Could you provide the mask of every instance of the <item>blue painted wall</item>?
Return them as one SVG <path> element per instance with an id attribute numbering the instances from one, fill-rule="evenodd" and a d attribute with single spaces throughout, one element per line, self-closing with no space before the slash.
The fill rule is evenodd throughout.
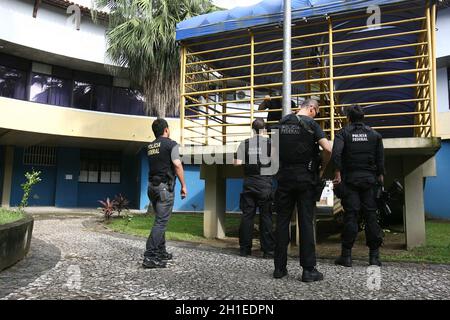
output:
<path id="1" fill-rule="evenodd" d="M 29 201 L 29 206 L 55 206 L 55 194 L 56 176 L 57 166 L 29 166 L 23 164 L 23 148 L 17 148 L 16 146 L 14 153 L 13 171 L 11 193 L 10 205 L 15 206 L 19 205 L 23 195 L 22 189 L 20 185 L 26 181 L 25 176 L 25 172 L 31 171 L 33 168 L 38 171 L 42 171 L 40 176 L 42 181 L 34 186 Z"/>
<path id="2" fill-rule="evenodd" d="M 51 167 L 34 167 L 42 172 L 43 181 L 34 188 L 32 195 L 36 199 L 30 199 L 30 206 L 47 206 L 96 208 L 100 206 L 98 201 L 108 197 L 112 199 L 115 195 L 121 193 L 129 199 L 131 208 L 146 209 L 149 203 L 147 192 L 149 167 L 145 149 L 137 155 L 121 155 L 121 184 L 83 183 L 79 183 L 78 178 L 80 166 L 80 149 L 76 148 L 62 148 L 57 149 L 57 166 Z M 200 180 L 200 166 L 185 165 L 185 177 L 188 189 L 188 198 L 181 200 L 180 195 L 180 184 L 177 180 L 174 211 L 204 211 L 204 180 Z M 32 170 L 31 166 L 24 166 L 22 162 L 23 154 L 23 148 L 15 148 L 14 166 L 11 201 L 11 205 L 15 206 L 19 204 L 23 194 L 20 185 L 25 181 L 24 174 L 27 170 Z M 239 198 L 242 187 L 242 179 L 227 179 L 227 196 L 226 203 L 227 211 L 234 211 L 239 212 Z M 0 179 L 2 176 L 3 149 L 0 149 Z M 72 179 L 66 179 L 66 175 L 72 175 Z"/>
<path id="3" fill-rule="evenodd" d="M 177 178 L 175 192 L 175 196 L 174 211 L 202 211 L 204 207 L 204 181 L 200 179 L 200 167 L 193 165 L 185 165 L 184 167 L 185 179 L 188 190 L 188 197 L 181 201 L 180 192 L 181 186 Z M 145 150 L 140 153 L 140 203 L 139 208 L 142 210 L 146 210 L 149 203 L 147 192 L 148 184 L 148 174 L 149 170 L 148 161 Z"/>
<path id="4" fill-rule="evenodd" d="M 80 207 L 91 208 L 96 208 L 101 205 L 97 201 L 108 197 L 112 198 L 121 192 L 130 202 L 130 208 L 137 208 L 138 204 L 136 195 L 137 191 L 138 171 L 138 162 L 135 155 L 121 155 L 121 184 L 79 183 L 78 180 L 80 165 L 80 149 L 76 148 L 58 148 L 57 153 L 57 165 L 52 167 L 43 167 L 35 166 L 33 168 L 42 172 L 41 177 L 42 181 L 34 187 L 29 203 L 30 206 Z M 20 186 L 25 180 L 24 175 L 26 171 L 32 171 L 32 166 L 23 166 L 23 148 L 15 148 L 11 198 L 10 202 L 11 206 L 16 206 L 20 203 L 23 193 Z M 72 179 L 66 179 L 66 175 L 72 175 Z"/>
<path id="5" fill-rule="evenodd" d="M 188 197 L 182 201 L 180 195 L 181 184 L 177 181 L 175 197 L 174 211 L 204 211 L 204 195 L 205 181 L 200 179 L 200 166 L 186 165 L 185 167 L 185 178 L 188 190 Z M 242 189 L 242 179 L 227 179 L 226 184 L 226 210 L 240 212 L 239 205 L 239 200 Z"/>
<path id="6" fill-rule="evenodd" d="M 185 165 L 184 167 L 185 179 L 188 191 L 188 197 L 182 201 L 180 194 L 181 185 L 177 179 L 175 195 L 174 211 L 187 211 L 191 212 L 198 211 L 202 212 L 204 209 L 204 189 L 205 185 L 204 180 L 200 180 L 200 166 L 196 165 Z M 140 203 L 139 208 L 143 210 L 147 209 L 149 202 L 147 194 L 148 178 L 148 172 L 149 170 L 147 157 L 144 149 L 140 155 L 140 165 L 141 169 L 140 176 Z M 240 211 L 239 206 L 239 198 L 242 187 L 242 179 L 227 179 L 227 211 Z"/>
<path id="7" fill-rule="evenodd" d="M 148 195 L 147 194 L 148 182 L 148 178 L 149 168 L 147 155 L 146 150 L 144 147 L 139 154 L 139 209 L 142 210 L 146 210 L 149 203 Z"/>
<path id="8" fill-rule="evenodd" d="M 450 219 L 450 141 L 448 140 L 442 142 L 442 147 L 436 156 L 437 172 L 437 177 L 430 177 L 426 179 L 425 188 L 425 209 L 428 216 L 441 219 Z"/>
<path id="9" fill-rule="evenodd" d="M 228 211 L 240 212 L 239 204 L 240 194 L 242 191 L 243 184 L 243 180 L 241 179 L 227 179 L 227 201 L 226 206 Z"/>
<path id="10" fill-rule="evenodd" d="M 66 207 L 70 208 L 77 207 L 78 203 L 78 179 L 80 167 L 80 149 L 74 148 L 58 148 L 57 157 L 57 174 L 56 181 L 55 202 L 55 206 L 60 207 Z M 68 174 L 73 179 L 65 179 Z"/>
<path id="11" fill-rule="evenodd" d="M 57 166 L 49 167 L 35 167 L 33 168 L 42 172 L 41 177 L 43 181 L 34 187 L 29 203 L 30 206 L 82 207 L 91 208 L 99 207 L 98 200 L 108 197 L 112 198 L 117 194 L 122 193 L 129 199 L 131 208 L 145 209 L 149 201 L 147 196 L 148 174 L 148 161 L 144 150 L 137 155 L 122 155 L 121 184 L 78 183 L 78 178 L 80 162 L 80 150 L 76 148 L 58 148 L 57 161 Z M 425 185 L 425 208 L 428 215 L 434 218 L 450 219 L 450 141 L 443 141 L 441 150 L 436 154 L 437 170 L 438 176 L 427 178 Z M 185 176 L 188 189 L 188 198 L 182 201 L 179 195 L 180 185 L 177 180 L 174 211 L 204 211 L 204 180 L 200 180 L 200 167 L 193 165 L 185 165 Z M 15 148 L 14 155 L 12 185 L 10 205 L 15 207 L 20 203 L 23 193 L 20 186 L 25 180 L 24 175 L 26 171 L 32 171 L 32 167 L 23 165 L 23 148 Z M 239 197 L 242 190 L 242 179 L 227 179 L 227 211 L 240 212 L 239 205 Z M 4 156 L 5 148 L 0 145 L 0 198 L 2 189 L 4 172 Z M 72 175 L 72 180 L 64 179 L 67 174 Z"/>
<path id="12" fill-rule="evenodd" d="M 181 185 L 177 179 L 177 182 L 175 192 L 175 198 L 174 211 L 203 211 L 204 207 L 204 180 L 200 180 L 200 166 L 190 165 L 184 165 L 185 175 L 185 180 L 187 185 L 188 193 L 188 197 L 182 201 L 180 195 Z"/>
<path id="13" fill-rule="evenodd" d="M 94 208 L 101 207 L 98 201 L 108 198 L 113 199 L 115 195 L 120 193 L 130 201 L 130 208 L 135 208 L 139 205 L 136 202 L 137 183 L 138 179 L 137 173 L 138 169 L 138 162 L 135 155 L 122 155 L 121 160 L 121 184 L 84 183 L 78 183 L 78 188 L 77 207 Z"/>
<path id="14" fill-rule="evenodd" d="M 188 197 L 182 201 L 179 195 L 181 187 L 179 181 L 177 181 L 175 197 L 174 211 L 204 211 L 204 195 L 205 181 L 200 179 L 200 166 L 190 165 L 184 166 L 185 172 L 185 178 L 188 190 Z M 227 211 L 240 211 L 239 206 L 239 199 L 242 188 L 242 179 L 227 179 L 226 184 L 227 191 L 226 208 Z"/>

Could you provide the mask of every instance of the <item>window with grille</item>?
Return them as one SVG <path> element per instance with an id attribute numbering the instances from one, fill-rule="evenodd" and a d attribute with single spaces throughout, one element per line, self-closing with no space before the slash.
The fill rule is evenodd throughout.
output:
<path id="1" fill-rule="evenodd" d="M 24 149 L 23 160 L 23 165 L 42 166 L 56 166 L 56 147 L 38 146 L 31 146 L 33 147 L 28 147 Z"/>
<path id="2" fill-rule="evenodd" d="M 80 160 L 80 172 L 78 181 L 85 183 L 104 183 L 115 184 L 121 182 L 121 172 L 120 153 L 89 150 L 82 150 Z"/>

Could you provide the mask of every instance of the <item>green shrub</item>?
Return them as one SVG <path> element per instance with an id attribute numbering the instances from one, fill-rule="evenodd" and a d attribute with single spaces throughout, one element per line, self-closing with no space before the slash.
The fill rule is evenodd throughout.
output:
<path id="1" fill-rule="evenodd" d="M 23 214 L 20 212 L 13 211 L 0 208 L 0 225 L 10 223 L 19 220 L 23 218 Z"/>
<path id="2" fill-rule="evenodd" d="M 19 206 L 19 210 L 20 212 L 24 212 L 24 208 L 28 206 L 28 202 L 32 188 L 37 183 L 41 182 L 41 178 L 39 177 L 41 173 L 40 171 L 35 171 L 33 168 L 32 172 L 26 172 L 25 175 L 26 179 L 27 179 L 25 183 L 21 184 L 22 189 L 24 193 L 21 202 Z"/>

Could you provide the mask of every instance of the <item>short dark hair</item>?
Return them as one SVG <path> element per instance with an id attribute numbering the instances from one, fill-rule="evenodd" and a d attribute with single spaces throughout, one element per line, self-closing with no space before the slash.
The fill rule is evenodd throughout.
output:
<path id="1" fill-rule="evenodd" d="M 155 136 L 157 138 L 163 135 L 166 128 L 168 128 L 168 124 L 166 120 L 162 118 L 158 118 L 153 122 L 152 127 L 152 129 Z"/>
<path id="2" fill-rule="evenodd" d="M 348 118 L 352 123 L 361 121 L 364 119 L 365 113 L 362 107 L 358 105 L 353 105 L 349 107 L 348 107 L 346 111 L 346 114 Z"/>
<path id="3" fill-rule="evenodd" d="M 309 107 L 313 105 L 318 107 L 319 106 L 319 102 L 315 99 L 311 99 L 309 98 L 305 100 L 304 100 L 301 105 L 301 108 L 305 108 Z"/>
<path id="4" fill-rule="evenodd" d="M 265 125 L 264 120 L 261 118 L 257 118 L 253 121 L 252 125 L 252 129 L 255 130 L 258 135 L 263 128 L 264 130 Z"/>

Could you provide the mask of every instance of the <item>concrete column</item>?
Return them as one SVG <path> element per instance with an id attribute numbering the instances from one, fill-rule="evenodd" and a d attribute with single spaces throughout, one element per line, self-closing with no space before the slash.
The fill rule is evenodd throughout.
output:
<path id="1" fill-rule="evenodd" d="M 204 218 L 204 234 L 205 238 L 210 239 L 216 238 L 221 239 L 225 238 L 225 221 L 226 199 L 226 179 L 222 178 L 220 166 L 212 165 L 202 165 L 202 175 L 205 180 L 205 195 Z"/>
<path id="2" fill-rule="evenodd" d="M 2 201 L 1 203 L 2 207 L 9 207 L 10 205 L 10 201 L 12 181 L 13 170 L 14 152 L 14 147 L 12 146 L 6 146 L 5 150 L 4 172 L 2 184 L 3 182 Z"/>
<path id="3" fill-rule="evenodd" d="M 406 241 L 406 245 L 408 250 L 425 244 L 426 240 L 425 225 L 424 195 L 423 190 L 424 174 L 422 165 L 423 161 L 412 159 L 412 157 L 403 158 L 404 174 L 405 205 L 404 208 L 404 226 Z"/>

